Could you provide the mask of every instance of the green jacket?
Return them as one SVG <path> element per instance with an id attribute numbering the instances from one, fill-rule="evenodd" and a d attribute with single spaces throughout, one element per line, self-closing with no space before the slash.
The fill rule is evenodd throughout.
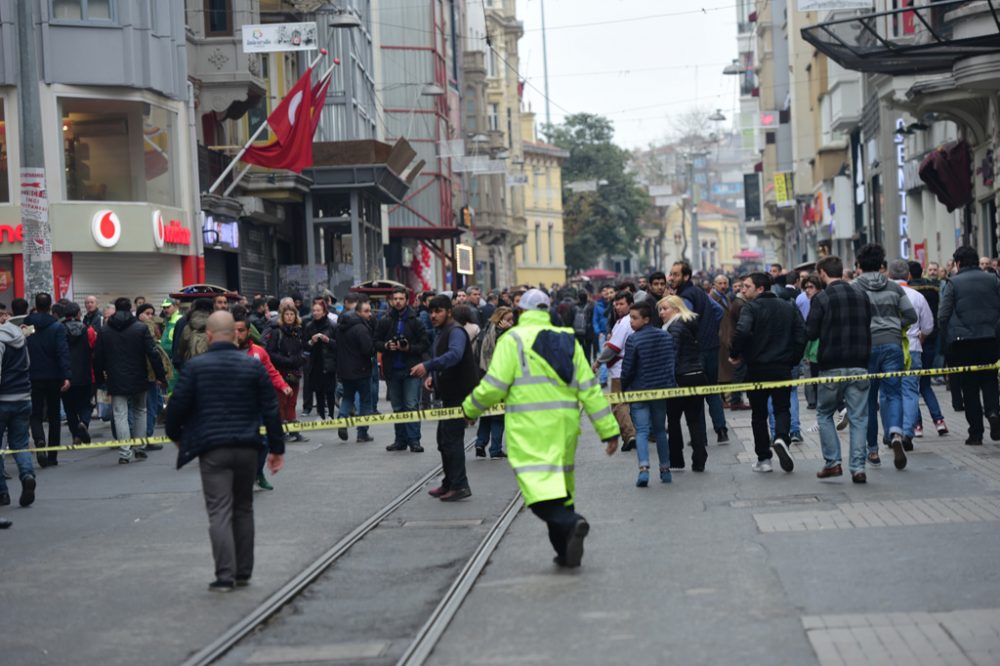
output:
<path id="1" fill-rule="evenodd" d="M 164 328 L 160 342 L 168 357 L 172 355 L 172 351 L 174 332 L 177 322 L 181 319 L 182 315 L 176 310 L 171 317 L 164 322 Z"/>
<path id="2" fill-rule="evenodd" d="M 584 408 L 601 439 L 607 440 L 619 435 L 619 426 L 571 328 L 553 327 L 547 311 L 527 311 L 522 314 L 517 325 L 499 339 L 486 375 L 462 405 L 468 418 L 477 418 L 487 409 L 501 402 L 505 402 L 505 426 L 509 459 L 526 504 L 530 505 L 541 501 L 566 498 L 569 505 L 574 501 L 574 466 L 577 441 L 580 434 L 580 404 Z M 537 337 L 544 331 L 569 336 L 573 346 L 572 363 L 564 365 L 572 374 L 568 383 L 534 348 Z"/>

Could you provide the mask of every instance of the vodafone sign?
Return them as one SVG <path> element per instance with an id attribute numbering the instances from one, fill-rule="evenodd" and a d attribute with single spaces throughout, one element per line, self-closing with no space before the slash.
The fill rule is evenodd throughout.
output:
<path id="1" fill-rule="evenodd" d="M 153 238 L 155 246 L 160 250 L 166 245 L 171 245 L 190 246 L 191 242 L 191 231 L 182 225 L 180 221 L 176 219 L 172 219 L 165 225 L 161 210 L 155 210 L 152 215 Z"/>
<path id="2" fill-rule="evenodd" d="M 116 245 L 120 239 L 122 230 L 121 221 L 112 210 L 98 210 L 94 215 L 92 219 L 91 229 L 93 237 L 97 244 L 104 248 L 110 248 Z"/>

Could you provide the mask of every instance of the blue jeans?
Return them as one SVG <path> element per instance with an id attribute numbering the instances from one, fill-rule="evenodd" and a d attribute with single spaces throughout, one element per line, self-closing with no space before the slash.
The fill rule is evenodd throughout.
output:
<path id="1" fill-rule="evenodd" d="M 24 452 L 29 446 L 29 423 L 32 410 L 31 400 L 24 400 L 20 401 L 0 401 L 0 441 L 6 432 L 10 450 L 15 452 L 13 456 L 19 472 L 19 478 L 23 481 L 26 477 L 34 475 L 31 453 Z M 0 473 L 0 492 L 7 492 L 7 482 Z"/>
<path id="2" fill-rule="evenodd" d="M 903 434 L 903 401 L 902 382 L 900 378 L 889 378 L 891 379 L 872 380 L 869 388 L 868 410 L 869 414 L 867 438 L 869 452 L 878 452 L 878 419 L 874 415 L 880 410 L 884 431 L 890 436 Z M 880 344 L 872 346 L 868 369 L 870 373 L 894 372 L 903 371 L 904 359 L 901 344 Z"/>
<path id="3" fill-rule="evenodd" d="M 343 418 L 349 416 L 352 407 L 359 403 L 356 413 L 357 417 L 371 414 L 371 405 L 370 400 L 371 396 L 370 383 L 366 377 L 359 379 L 341 379 L 343 393 L 340 403 L 339 417 Z M 368 426 L 358 426 L 358 436 L 363 437 L 368 435 Z"/>
<path id="4" fill-rule="evenodd" d="M 380 376 L 378 363 L 373 360 L 373 370 L 371 380 L 371 413 L 376 413 L 378 409 L 380 386 Z"/>
<path id="5" fill-rule="evenodd" d="M 939 403 L 931 386 L 931 377 L 927 376 L 923 376 L 919 378 L 919 393 L 923 398 L 931 415 L 932 420 L 937 421 L 943 419 L 943 415 L 941 411 Z M 935 361 L 937 354 L 936 343 L 929 349 L 925 349 L 918 355 L 920 366 L 912 366 L 915 368 L 936 368 Z M 916 420 L 914 425 L 922 423 L 919 406 L 916 413 Z"/>
<path id="6" fill-rule="evenodd" d="M 866 457 L 866 441 L 869 417 L 874 415 L 868 409 L 869 381 L 855 381 L 853 382 L 822 384 L 818 385 L 817 398 L 817 414 L 822 452 L 828 468 L 841 463 L 841 443 L 832 417 L 842 400 L 847 403 L 847 417 L 850 428 L 850 473 L 864 472 Z M 819 377 L 863 375 L 868 371 L 864 368 L 821 370 Z"/>
<path id="7" fill-rule="evenodd" d="M 496 415 L 494 416 L 483 416 L 480 418 L 477 432 L 476 447 L 485 447 L 488 443 L 491 444 L 489 451 L 491 456 L 495 456 L 502 452 L 502 441 L 504 433 L 504 415 Z"/>
<path id="8" fill-rule="evenodd" d="M 719 350 L 717 346 L 715 349 L 701 351 L 701 359 L 704 372 L 710 386 L 718 384 L 719 364 Z M 721 428 L 727 428 L 727 424 L 723 407 L 721 394 L 712 394 L 705 397 L 713 426 L 717 433 Z"/>
<path id="9" fill-rule="evenodd" d="M 389 373 L 387 381 L 391 405 L 394 413 L 418 410 L 422 379 L 409 376 L 409 369 L 394 369 Z M 394 424 L 395 432 L 395 443 L 410 446 L 419 444 L 421 437 L 420 421 L 401 423 Z"/>
<path id="10" fill-rule="evenodd" d="M 666 432 L 666 400 L 658 400 L 630 403 L 631 418 L 636 429 L 636 443 L 638 466 L 643 467 L 649 467 L 649 449 L 648 442 L 651 431 L 655 436 L 657 454 L 661 468 L 670 468 L 668 438 Z"/>

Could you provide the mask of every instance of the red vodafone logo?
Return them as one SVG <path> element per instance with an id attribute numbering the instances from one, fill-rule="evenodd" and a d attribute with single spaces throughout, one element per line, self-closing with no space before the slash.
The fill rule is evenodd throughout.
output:
<path id="1" fill-rule="evenodd" d="M 154 244 L 159 249 L 163 248 L 165 241 L 165 227 L 162 214 L 160 210 L 155 210 L 152 215 L 153 234 Z"/>
<path id="2" fill-rule="evenodd" d="M 92 219 L 92 234 L 96 242 L 103 248 L 110 248 L 116 245 L 120 239 L 122 226 L 119 218 L 112 210 L 97 210 Z"/>

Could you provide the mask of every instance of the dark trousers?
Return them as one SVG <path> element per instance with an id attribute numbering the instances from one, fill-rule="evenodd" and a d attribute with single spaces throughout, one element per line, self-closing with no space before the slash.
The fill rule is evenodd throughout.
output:
<path id="1" fill-rule="evenodd" d="M 315 396 L 315 402 L 317 414 L 322 418 L 326 418 L 328 413 L 332 419 L 336 416 L 336 376 L 334 373 L 314 372 L 307 376 L 307 385 Z"/>
<path id="2" fill-rule="evenodd" d="M 996 370 L 965 373 L 958 375 L 970 436 L 982 437 L 984 430 L 984 410 L 987 417 L 996 416 L 1000 411 L 1000 392 Z M 954 343 L 949 351 L 949 364 L 954 366 L 995 364 L 999 356 L 995 339 L 962 341 Z"/>
<path id="3" fill-rule="evenodd" d="M 770 460 L 772 456 L 769 423 L 768 401 L 771 400 L 774 414 L 775 440 L 781 438 L 787 445 L 791 424 L 790 407 L 791 387 L 753 391 L 747 392 L 752 411 L 751 420 L 755 449 L 759 461 Z M 755 382 L 791 380 L 791 369 L 759 369 L 749 368 L 748 381 Z"/>
<path id="4" fill-rule="evenodd" d="M 565 559 L 567 541 L 575 525 L 583 517 L 575 512 L 575 508 L 573 504 L 566 505 L 567 498 L 552 500 L 547 500 L 531 504 L 530 508 L 535 515 L 547 524 L 549 539 L 559 559 Z"/>
<path id="5" fill-rule="evenodd" d="M 464 441 L 465 423 L 464 419 L 449 419 L 438 422 L 437 432 L 437 444 L 441 457 L 444 476 L 442 487 L 448 490 L 457 490 L 469 487 L 466 471 Z"/>
<path id="6" fill-rule="evenodd" d="M 71 434 L 75 437 L 79 437 L 79 428 L 81 424 L 89 428 L 92 413 L 91 398 L 93 388 L 91 384 L 73 386 L 61 395 L 63 407 L 66 414 L 67 424 Z"/>
<path id="7" fill-rule="evenodd" d="M 667 399 L 668 434 L 670 454 L 670 466 L 677 468 L 684 467 L 684 441 L 681 420 L 682 414 L 687 424 L 692 450 L 692 465 L 699 467 L 703 467 L 707 458 L 707 431 L 705 417 L 705 402 L 702 395 Z M 678 387 L 686 387 L 707 385 L 707 379 L 703 373 L 677 376 Z"/>
<path id="8" fill-rule="evenodd" d="M 31 380 L 31 394 L 32 410 L 30 420 L 30 428 L 33 441 L 37 444 L 45 445 L 46 441 L 43 422 L 48 421 L 48 446 L 60 446 L 61 440 L 60 405 L 62 380 Z M 51 460 L 57 460 L 57 452 L 51 452 L 46 455 Z"/>
<path id="9" fill-rule="evenodd" d="M 714 385 L 719 383 L 719 347 L 709 350 L 702 350 L 701 355 L 702 367 L 709 383 Z M 712 394 L 705 397 L 714 430 L 717 432 L 722 429 L 727 427 L 721 394 Z"/>
<path id="10" fill-rule="evenodd" d="M 209 521 L 209 532 L 215 564 L 216 580 L 231 581 L 236 578 L 249 579 L 253 570 L 254 546 L 253 487 L 255 479 L 258 450 L 254 448 L 225 447 L 209 450 L 200 456 L 200 470 L 203 490 Z"/>
<path id="11" fill-rule="evenodd" d="M 312 380 L 309 374 L 304 374 L 301 387 L 302 403 L 303 411 L 310 411 L 313 409 L 314 399 L 314 391 L 312 385 Z"/>

